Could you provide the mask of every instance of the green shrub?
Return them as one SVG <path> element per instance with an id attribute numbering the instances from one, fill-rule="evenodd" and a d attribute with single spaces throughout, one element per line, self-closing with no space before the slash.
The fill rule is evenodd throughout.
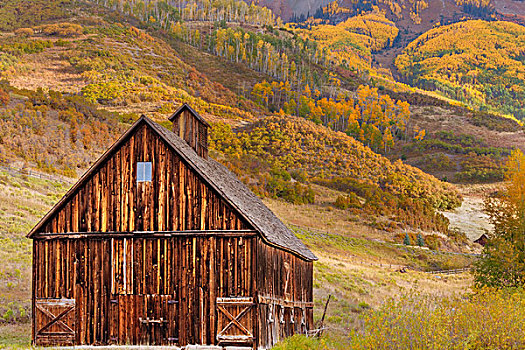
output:
<path id="1" fill-rule="evenodd" d="M 83 96 L 92 103 L 101 103 L 113 100 L 121 96 L 122 91 L 122 87 L 116 82 L 105 82 L 103 83 L 93 84 L 89 84 L 83 87 L 81 91 Z"/>
<path id="2" fill-rule="evenodd" d="M 280 198 L 288 202 L 296 204 L 304 204 L 313 203 L 315 200 L 315 193 L 310 187 L 301 184 L 297 182 L 293 182 L 289 180 L 286 180 L 277 176 L 269 179 L 265 187 L 266 190 L 272 198 L 273 197 Z"/>
<path id="3" fill-rule="evenodd" d="M 358 197 L 355 193 L 350 193 L 350 194 L 342 196 L 341 195 L 337 197 L 335 202 L 334 204 L 337 208 L 341 209 L 356 208 L 361 208 L 362 206 L 360 201 Z"/>
<path id="4" fill-rule="evenodd" d="M 20 303 L 22 302 L 14 301 L 15 302 L 3 303 L 5 304 L 0 303 L 0 323 L 19 323 L 28 322 L 30 319 L 30 306 L 31 308 L 30 302 Z"/>
<path id="5" fill-rule="evenodd" d="M 291 337 L 276 345 L 272 350 L 314 350 L 319 349 L 320 341 L 316 338 L 309 338 L 304 336 L 296 335 Z"/>
<path id="6" fill-rule="evenodd" d="M 370 309 L 371 309 L 370 305 L 367 303 L 363 301 L 361 301 L 358 305 L 359 308 L 363 310 Z"/>
<path id="7" fill-rule="evenodd" d="M 54 46 L 54 42 L 47 40 L 26 40 L 24 41 L 8 42 L 0 46 L 0 51 L 10 54 L 17 57 L 26 54 L 40 53 L 46 49 Z"/>

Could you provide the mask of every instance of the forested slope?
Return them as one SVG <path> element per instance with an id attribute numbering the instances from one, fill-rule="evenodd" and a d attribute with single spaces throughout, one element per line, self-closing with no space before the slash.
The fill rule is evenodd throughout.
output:
<path id="1" fill-rule="evenodd" d="M 389 20 L 380 12 L 373 12 L 352 17 L 336 25 L 320 24 L 308 25 L 306 28 L 298 30 L 299 35 L 318 43 L 321 48 L 327 51 L 330 61 L 338 65 L 342 65 L 354 69 L 358 69 L 371 68 L 372 52 L 381 50 L 392 45 L 397 36 L 399 31 L 394 22 Z"/>
<path id="2" fill-rule="evenodd" d="M 525 118 L 525 27 L 510 22 L 487 22 L 479 20 L 458 23 L 433 29 L 421 36 L 407 47 L 400 56 L 396 58 L 396 66 L 407 81 L 427 89 L 437 90 L 445 95 L 478 107 L 508 114 L 520 119 Z"/>
<path id="3" fill-rule="evenodd" d="M 341 207 L 350 207 L 374 215 L 386 215 L 391 223 L 389 231 L 394 232 L 403 226 L 448 233 L 448 221 L 434 212 L 434 209 L 450 209 L 460 205 L 461 199 L 454 186 L 442 182 L 416 168 L 404 164 L 400 161 L 392 162 L 386 158 L 373 152 L 354 139 L 346 135 L 298 118 L 288 117 L 266 118 L 236 132 L 226 125 L 216 125 L 211 136 L 211 147 L 225 154 L 224 162 L 250 184 L 255 191 L 266 196 L 279 197 L 289 201 L 301 203 L 315 200 L 309 197 L 308 184 L 314 183 L 344 192 L 346 196 L 339 199 Z"/>

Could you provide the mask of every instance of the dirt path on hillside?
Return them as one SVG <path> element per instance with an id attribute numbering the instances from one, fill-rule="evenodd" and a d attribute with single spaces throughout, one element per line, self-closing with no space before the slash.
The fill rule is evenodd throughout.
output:
<path id="1" fill-rule="evenodd" d="M 490 193 L 494 191 L 500 186 L 500 184 L 490 185 L 478 185 L 458 186 L 463 196 L 463 202 L 461 206 L 452 211 L 442 212 L 442 214 L 450 220 L 450 228 L 464 232 L 469 240 L 473 241 L 479 238 L 484 232 L 493 230 L 493 226 L 489 221 L 489 217 L 483 210 L 483 202 L 485 197 Z"/>

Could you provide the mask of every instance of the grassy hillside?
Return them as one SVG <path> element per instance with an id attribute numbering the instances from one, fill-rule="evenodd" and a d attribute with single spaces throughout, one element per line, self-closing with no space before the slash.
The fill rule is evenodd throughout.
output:
<path id="1" fill-rule="evenodd" d="M 167 44 L 130 25 L 112 24 L 100 19 L 85 18 L 79 28 L 80 33 L 64 33 L 52 31 L 53 25 L 32 28 L 30 34 L 0 37 L 0 77 L 6 79 L 15 87 L 35 90 L 39 88 L 79 93 L 89 102 L 125 112 L 158 112 L 164 115 L 172 110 L 182 101 L 191 102 L 198 110 L 233 119 L 252 117 L 246 110 L 257 110 L 253 104 L 243 99 L 239 99 L 234 93 L 208 78 L 180 59 L 174 50 Z M 69 24 L 74 27 L 80 24 Z"/>
<path id="2" fill-rule="evenodd" d="M 352 330 L 358 328 L 363 315 L 381 306 L 387 297 L 397 298 L 416 289 L 422 294 L 432 294 L 436 290 L 440 290 L 441 295 L 452 295 L 468 289 L 471 279 L 468 274 L 455 275 L 446 278 L 436 277 L 425 272 L 434 269 L 462 268 L 469 265 L 474 261 L 474 257 L 448 254 L 434 254 L 416 247 L 412 248 L 348 237 L 348 233 L 336 234 L 304 229 L 296 229 L 296 234 L 311 247 L 321 260 L 315 265 L 314 275 L 315 315 L 317 320 L 321 317 L 324 305 L 329 294 L 333 296 L 327 314 L 327 324 L 330 328 L 330 335 L 347 336 Z M 411 268 L 410 273 L 401 273 L 400 269 L 407 266 Z"/>
<path id="3" fill-rule="evenodd" d="M 28 322 L 30 321 L 31 309 L 31 253 L 32 245 L 30 240 L 25 238 L 25 234 L 39 219 L 57 201 L 70 185 L 69 183 L 42 180 L 23 175 L 10 173 L 9 171 L 0 170 L 0 259 L 2 263 L 0 267 L 0 329 L 4 329 L 6 324 L 25 324 L 24 329 L 23 341 L 27 344 L 29 332 Z M 0 331 L 2 340 L 8 334 Z"/>
<path id="4" fill-rule="evenodd" d="M 525 117 L 525 106 L 523 102 L 525 95 L 525 63 L 522 49 L 525 45 L 525 27 L 507 22 L 487 22 L 478 20 L 462 22 L 433 29 L 421 36 L 407 47 L 400 56 L 396 58 L 396 65 L 402 75 L 411 83 L 429 89 L 435 89 L 447 96 L 483 109 L 496 110 L 520 119 Z"/>

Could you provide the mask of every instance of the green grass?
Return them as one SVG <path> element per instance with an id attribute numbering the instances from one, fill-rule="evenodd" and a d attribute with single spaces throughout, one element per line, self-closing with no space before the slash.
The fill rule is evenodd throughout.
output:
<path id="1" fill-rule="evenodd" d="M 0 348 L 27 348 L 30 344 L 31 281 L 31 256 L 32 242 L 24 236 L 65 192 L 68 186 L 64 184 L 35 178 L 27 176 L 0 172 L 0 329 Z"/>
<path id="2" fill-rule="evenodd" d="M 362 317 L 371 310 L 379 309 L 388 298 L 399 298 L 406 294 L 417 290 L 423 294 L 433 294 L 438 289 L 442 295 L 460 294 L 469 290 L 472 280 L 469 274 L 449 276 L 436 276 L 423 272 L 428 270 L 458 268 L 468 266 L 474 261 L 475 257 L 456 254 L 449 254 L 389 243 L 345 236 L 344 234 L 324 233 L 304 228 L 295 228 L 296 233 L 314 252 L 320 259 L 314 263 L 314 320 L 320 320 L 329 294 L 331 297 L 324 324 L 328 327 L 327 333 L 329 337 L 344 337 L 360 326 Z M 324 349 L 326 344 L 311 348 L 312 342 L 296 349 Z M 406 274 L 399 271 L 404 265 L 412 268 Z M 285 344 L 283 349 L 295 349 L 292 342 Z M 330 350 L 335 347 L 325 347 Z"/>
<path id="3" fill-rule="evenodd" d="M 31 347 L 31 327 L 29 323 L 24 323 L 22 324 L 0 324 L 0 349 L 25 349 Z"/>
<path id="4" fill-rule="evenodd" d="M 273 346 L 273 350 L 318 350 L 341 349 L 345 349 L 345 340 L 332 337 L 320 337 L 322 338 L 312 337 L 308 338 L 304 336 L 300 335 L 296 335 L 281 342 L 274 347 Z"/>

